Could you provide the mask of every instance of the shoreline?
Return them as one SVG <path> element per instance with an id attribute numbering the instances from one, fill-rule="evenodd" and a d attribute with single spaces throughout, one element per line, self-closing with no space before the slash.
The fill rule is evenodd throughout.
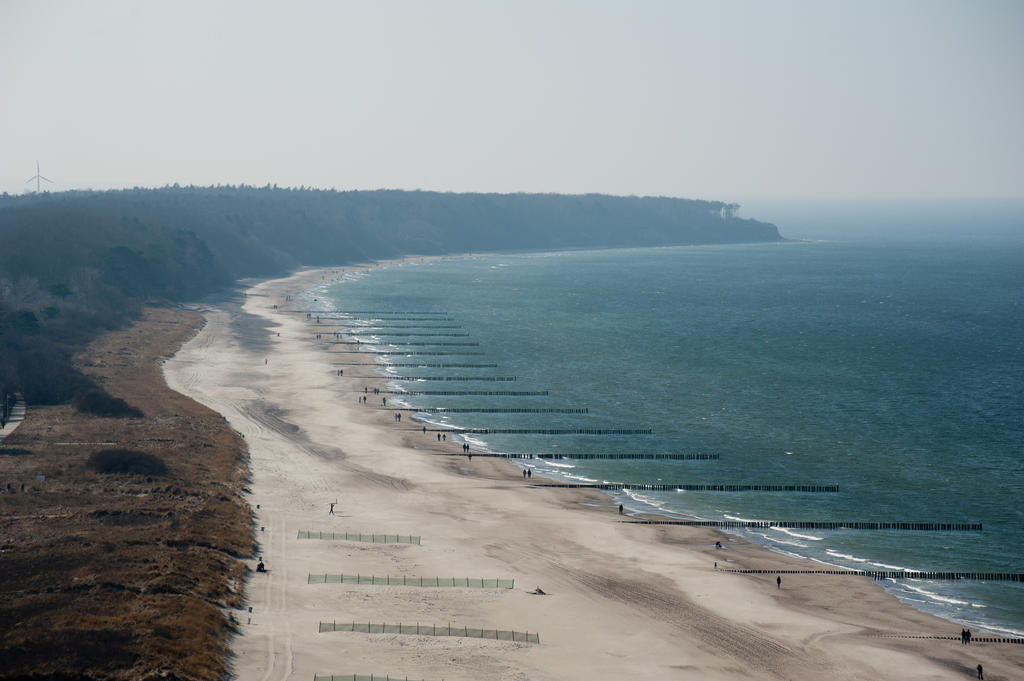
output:
<path id="1" fill-rule="evenodd" d="M 954 597 L 939 589 L 938 593 L 920 592 L 907 580 L 897 580 L 888 584 L 884 579 L 877 584 L 887 592 L 919 612 L 937 617 L 958 627 L 987 632 L 991 636 L 1010 639 L 1024 639 L 1020 628 L 998 622 L 987 622 L 968 619 L 964 621 L 956 619 L 955 614 L 942 606 L 942 602 Z M 831 561 L 828 556 L 805 555 L 786 547 L 785 543 L 749 530 L 718 528 L 723 537 L 736 537 L 767 549 L 776 555 L 789 557 L 808 563 L 802 567 L 851 572 L 887 572 L 890 568 L 879 564 L 874 570 Z M 686 509 L 674 511 L 637 497 L 626 491 L 606 491 L 605 494 L 617 504 L 624 503 L 627 517 L 648 520 L 687 520 L 704 518 L 689 513 Z M 558 470 L 551 470 L 538 463 L 524 459 L 510 459 L 509 463 L 518 470 L 529 468 L 543 481 L 577 483 L 581 481 Z M 406 414 L 414 420 L 431 428 L 446 428 L 450 425 L 439 421 L 436 415 Z M 369 370 L 380 368 L 369 356 L 374 353 L 362 352 L 350 356 L 358 356 Z M 394 260 L 372 265 L 378 267 L 400 266 L 408 262 L 423 260 L 418 258 Z M 484 448 L 473 454 L 502 458 L 500 452 Z M 446 259 L 461 259 L 494 254 L 468 254 L 444 257 Z M 404 403 L 402 392 L 393 392 L 397 404 Z M 380 375 L 382 388 L 390 382 L 389 378 Z M 456 457 L 462 453 L 449 446 L 450 453 Z M 457 432 L 448 436 L 458 440 L 461 436 Z M 474 438 L 469 436 L 468 441 L 472 443 Z M 977 601 L 981 603 L 989 603 L 993 601 Z M 934 596 L 935 602 L 929 601 Z"/>
<path id="2" fill-rule="evenodd" d="M 266 323 L 272 347 L 263 358 L 232 334 L 229 311 L 206 305 L 207 327 L 164 366 L 168 384 L 224 414 L 250 445 L 253 505 L 268 575 L 250 575 L 248 597 L 254 613 L 243 618 L 234 646 L 236 678 L 308 678 L 308 674 L 385 673 L 421 678 L 541 678 L 685 678 L 698 672 L 702 678 L 937 678 L 983 663 L 992 679 L 1024 665 L 1021 646 L 991 644 L 963 649 L 946 640 L 882 638 L 887 632 L 905 635 L 955 635 L 956 625 L 902 603 L 869 580 L 833 579 L 818 575 L 787 576 L 779 589 L 772 575 L 738 575 L 713 569 L 729 555 L 731 567 L 794 569 L 816 564 L 713 529 L 621 524 L 611 495 L 594 490 L 547 490 L 523 486 L 518 467 L 499 458 L 432 455 L 440 449 L 416 428 L 394 422 L 388 409 L 357 405 L 358 387 L 388 380 L 334 375 L 328 350 L 313 339 L 316 325 L 274 306 L 341 267 L 306 271 L 251 286 L 240 309 Z M 446 623 L 540 632 L 542 644 L 372 634 L 317 633 L 314 618 Z M 300 574 L 340 571 L 368 574 L 452 574 L 516 579 L 516 590 L 497 594 L 470 589 L 401 591 L 401 587 L 307 585 Z M 381 532 L 422 535 L 424 545 L 367 547 L 346 542 L 302 543 L 292 530 Z M 523 591 L 535 582 L 552 596 L 530 596 Z M 327 505 L 337 497 L 341 514 L 330 517 Z M 449 440 L 442 449 L 456 455 L 462 447 Z"/>

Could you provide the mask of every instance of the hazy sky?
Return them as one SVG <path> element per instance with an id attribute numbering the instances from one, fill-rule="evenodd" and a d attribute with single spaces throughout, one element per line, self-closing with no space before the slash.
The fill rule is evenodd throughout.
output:
<path id="1" fill-rule="evenodd" d="M 1024 197 L 1024 1 L 672 2 L 525 1 L 202 2 L 61 2 L 0 0 L 0 190 L 22 192 L 38 158 L 52 189 L 169 184 L 228 184 L 481 191 L 595 192 L 735 200 L 744 197 Z"/>

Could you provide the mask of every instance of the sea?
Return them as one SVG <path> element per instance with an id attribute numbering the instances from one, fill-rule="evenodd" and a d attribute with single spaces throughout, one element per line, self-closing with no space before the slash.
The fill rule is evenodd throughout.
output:
<path id="1" fill-rule="evenodd" d="M 608 493 L 630 513 L 657 513 L 675 519 L 845 522 L 981 523 L 981 531 L 927 531 L 822 529 L 732 529 L 728 532 L 819 564 L 862 570 L 1014 574 L 1024 572 L 1024 239 L 917 238 L 811 239 L 781 243 L 506 254 L 418 260 L 345 272 L 303 293 L 304 304 L 350 329 L 388 377 L 396 406 L 470 410 L 420 413 L 415 419 L 430 427 L 521 431 L 451 434 L 477 452 L 535 455 L 513 460 L 540 476 L 567 482 L 666 485 L 666 491 L 633 490 Z M 954 622 L 1012 637 L 1024 637 L 1024 584 L 1009 581 L 888 579 L 880 583 L 903 601 Z M 685 491 L 679 486 L 706 485 L 838 485 L 838 492 Z M 689 460 L 573 459 L 580 454 L 709 454 Z M 425 395 L 420 392 L 533 393 L 516 395 Z"/>

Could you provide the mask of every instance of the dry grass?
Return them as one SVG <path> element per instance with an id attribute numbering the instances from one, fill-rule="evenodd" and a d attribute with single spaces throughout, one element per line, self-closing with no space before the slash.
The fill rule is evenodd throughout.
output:
<path id="1" fill-rule="evenodd" d="M 246 476 L 244 441 L 229 429 L 220 415 L 166 388 L 158 365 L 198 328 L 202 318 L 187 311 L 153 308 L 135 326 L 101 337 L 75 360 L 114 396 L 143 411 L 145 418 L 108 418 L 84 414 L 69 406 L 30 408 L 28 417 L 0 451 L 0 679 L 220 679 L 226 674 L 227 640 L 232 626 L 227 608 L 240 606 L 246 568 L 240 559 L 254 553 L 251 511 L 241 496 Z M 151 456 L 167 465 L 166 475 L 96 472 L 86 465 L 91 456 L 108 449 L 129 450 L 148 462 Z"/>

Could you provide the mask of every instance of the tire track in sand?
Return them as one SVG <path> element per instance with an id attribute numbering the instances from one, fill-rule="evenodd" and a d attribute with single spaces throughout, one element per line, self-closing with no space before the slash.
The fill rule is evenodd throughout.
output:
<path id="1" fill-rule="evenodd" d="M 605 574 L 577 567 L 578 560 L 570 564 L 554 558 L 546 547 L 534 547 L 516 546 L 516 554 L 520 559 L 525 555 L 544 562 L 565 578 L 585 587 L 597 596 L 623 603 L 677 629 L 723 655 L 739 660 L 745 665 L 772 675 L 787 678 L 786 671 L 794 665 L 803 666 L 808 664 L 807 656 L 764 634 L 758 630 L 718 615 L 694 602 L 673 587 L 659 587 L 655 581 L 627 577 L 620 574 Z M 586 549 L 578 547 L 577 556 L 585 560 Z M 601 564 L 599 556 L 592 556 L 594 564 Z M 567 546 L 560 553 L 573 553 Z"/>
<path id="2" fill-rule="evenodd" d="M 287 564 L 285 557 L 287 534 L 286 523 L 275 515 L 269 525 L 271 550 L 265 553 L 264 557 L 272 568 L 262 576 L 267 577 L 262 591 L 269 633 L 267 637 L 266 650 L 267 657 L 266 670 L 260 681 L 286 681 L 294 672 L 294 659 L 291 628 L 287 616 L 287 592 L 289 582 Z"/>

